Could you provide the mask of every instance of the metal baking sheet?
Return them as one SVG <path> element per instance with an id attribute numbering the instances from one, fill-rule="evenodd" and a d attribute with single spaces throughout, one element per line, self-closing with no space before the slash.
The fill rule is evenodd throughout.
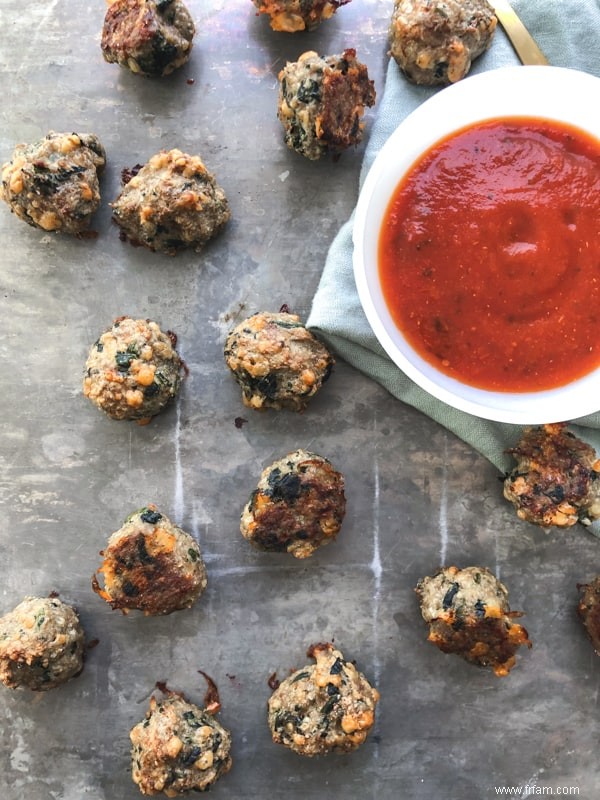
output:
<path id="1" fill-rule="evenodd" d="M 10 800 L 132 800 L 140 795 L 130 776 L 129 729 L 142 718 L 157 680 L 200 703 L 205 695 L 201 668 L 217 682 L 222 702 L 221 720 L 233 733 L 233 768 L 211 791 L 219 798 L 345 798 L 481 800 L 498 796 L 500 787 L 576 787 L 581 798 L 597 797 L 600 787 L 596 762 L 597 712 L 600 665 L 576 617 L 577 582 L 591 579 L 598 565 L 598 541 L 580 528 L 548 534 L 519 522 L 503 499 L 496 469 L 438 425 L 400 402 L 339 360 L 330 381 L 304 414 L 252 413 L 242 407 L 239 391 L 223 364 L 224 335 L 244 315 L 286 304 L 305 319 L 330 243 L 355 204 L 363 145 L 335 160 L 311 163 L 286 149 L 276 114 L 277 72 L 306 49 L 332 54 L 354 46 L 382 93 L 391 1 L 353 0 L 313 34 L 276 34 L 248 0 L 189 0 L 197 31 L 191 62 L 167 79 L 144 79 L 103 61 L 99 46 L 105 4 L 3 0 L 0 6 L 2 88 L 0 154 L 7 161 L 16 142 L 36 140 L 51 129 L 93 131 L 109 154 L 95 239 L 77 240 L 32 229 L 0 207 L 1 407 L 0 470 L 0 597 L 3 614 L 26 595 L 55 592 L 78 608 L 89 639 L 98 639 L 81 676 L 55 691 L 37 694 L 1 688 L 0 794 Z M 118 192 L 121 170 L 172 146 L 201 156 L 227 192 L 234 216 L 224 232 L 201 253 L 164 257 L 120 242 L 108 205 Z M 266 723 L 267 679 L 304 665 L 309 644 L 332 639 L 381 691 L 375 731 L 352 755 L 304 759 L 272 743 Z M 115 613 L 92 592 L 90 581 L 107 538 L 131 511 L 151 501 L 200 541 L 210 577 L 207 592 L 192 609 L 162 619 Z M 523 609 L 534 649 L 520 652 L 515 670 L 504 680 L 441 653 L 428 643 L 414 593 L 415 583 L 443 563 L 487 565 L 508 585 L 513 608 Z M 305 562 L 252 550 L 239 534 L 239 514 L 263 467 L 299 446 L 327 455 L 346 477 L 348 513 L 338 540 Z M 115 316 L 149 316 L 175 332 L 190 373 L 177 403 L 147 426 L 114 422 L 96 411 L 81 395 L 82 369 L 89 347 Z"/>

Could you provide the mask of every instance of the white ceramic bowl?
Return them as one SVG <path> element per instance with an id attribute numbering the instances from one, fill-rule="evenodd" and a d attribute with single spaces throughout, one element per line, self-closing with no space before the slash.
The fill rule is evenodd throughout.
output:
<path id="1" fill-rule="evenodd" d="M 393 322 L 382 293 L 378 272 L 378 240 L 383 217 L 398 183 L 423 152 L 452 132 L 486 119 L 516 116 L 535 117 L 566 122 L 585 130 L 600 139 L 600 115 L 596 101 L 600 95 L 600 79 L 579 71 L 547 66 L 519 66 L 502 68 L 469 77 L 440 91 L 422 104 L 401 123 L 382 148 L 367 176 L 358 200 L 353 231 L 355 280 L 362 305 L 373 332 L 393 362 L 424 390 L 453 407 L 490 420 L 522 424 L 538 424 L 577 418 L 600 409 L 600 369 L 560 388 L 540 392 L 509 393 L 486 391 L 466 385 L 442 373 L 416 353 Z"/>

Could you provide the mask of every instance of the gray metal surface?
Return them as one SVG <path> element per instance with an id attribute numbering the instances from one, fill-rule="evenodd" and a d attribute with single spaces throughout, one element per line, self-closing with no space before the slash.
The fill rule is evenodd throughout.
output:
<path id="1" fill-rule="evenodd" d="M 362 146 L 334 162 L 310 163 L 285 148 L 275 112 L 278 69 L 307 49 L 333 54 L 354 45 L 381 93 L 391 1 L 355 0 L 313 34 L 275 34 L 247 0 L 189 0 L 198 29 L 191 62 L 166 80 L 142 79 L 102 60 L 99 43 L 105 4 L 1 0 L 0 159 L 7 160 L 17 142 L 35 140 L 51 129 L 94 131 L 107 148 L 108 166 L 102 182 L 103 205 L 95 220 L 98 238 L 80 241 L 34 230 L 0 207 L 1 390 L 0 395 L 0 612 L 7 612 L 25 595 L 55 592 L 78 607 L 88 638 L 99 640 L 79 678 L 48 694 L 0 689 L 0 796 L 9 800 L 131 800 L 141 795 L 130 779 L 128 730 L 143 717 L 154 683 L 161 679 L 199 703 L 205 694 L 200 668 L 218 683 L 223 706 L 221 721 L 233 731 L 233 768 L 212 791 L 216 798 L 394 798 L 474 800 L 499 796 L 495 787 L 577 787 L 581 798 L 598 797 L 597 712 L 600 665 L 576 617 L 577 582 L 591 579 L 598 568 L 598 541 L 580 528 L 548 534 L 518 521 L 503 499 L 496 470 L 450 434 L 339 361 L 329 382 L 304 414 L 249 412 L 224 364 L 221 351 L 226 333 L 241 316 L 286 304 L 306 318 L 329 244 L 355 203 Z M 355 754 L 307 760 L 271 743 L 266 723 L 267 677 L 304 665 L 309 644 L 332 639 L 382 692 L 375 731 Z M 234 214 L 225 232 L 201 253 L 162 257 L 120 242 L 107 205 L 118 193 L 120 171 L 172 146 L 200 155 L 225 189 Z M 208 568 L 210 587 L 193 609 L 159 619 L 115 613 L 90 590 L 90 579 L 107 538 L 131 511 L 151 501 L 200 541 Z M 428 643 L 414 593 L 415 582 L 444 563 L 487 565 L 505 581 L 534 643 L 505 680 L 442 653 Z M 306 561 L 253 551 L 238 533 L 240 512 L 263 467 L 299 446 L 329 457 L 346 478 L 349 511 L 338 540 Z M 81 396 L 81 378 L 87 351 L 100 332 L 118 315 L 150 317 L 176 332 L 190 373 L 177 403 L 146 427 L 107 419 Z"/>

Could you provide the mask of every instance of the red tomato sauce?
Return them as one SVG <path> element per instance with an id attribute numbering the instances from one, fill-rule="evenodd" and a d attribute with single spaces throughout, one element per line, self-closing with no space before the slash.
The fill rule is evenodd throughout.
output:
<path id="1" fill-rule="evenodd" d="M 421 356 L 445 373 L 468 384 L 488 390 L 518 392 L 544 390 L 561 386 L 600 366 L 600 141 L 580 130 L 561 123 L 532 118 L 494 119 L 472 126 L 435 144 L 412 168 L 396 190 L 386 212 L 379 239 L 379 270 L 384 296 L 394 322 Z"/>

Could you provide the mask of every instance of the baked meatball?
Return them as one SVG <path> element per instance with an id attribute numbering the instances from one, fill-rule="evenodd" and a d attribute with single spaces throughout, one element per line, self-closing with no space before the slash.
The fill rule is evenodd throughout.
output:
<path id="1" fill-rule="evenodd" d="M 206 791 L 231 768 L 231 734 L 212 716 L 215 712 L 206 708 L 202 709 L 186 700 L 183 695 L 167 690 L 166 696 L 158 700 L 154 695 L 150 700 L 150 707 L 143 721 L 133 727 L 130 733 L 133 781 L 144 795 L 155 795 L 162 792 L 168 797 L 175 797 L 187 791 Z"/>
<path id="2" fill-rule="evenodd" d="M 375 708 L 380 696 L 378 692 L 356 668 L 352 662 L 346 661 L 341 652 L 328 643 L 311 645 L 306 655 L 317 662 L 294 672 L 275 689 L 268 702 L 268 722 L 274 742 L 288 747 L 297 753 L 308 757 L 333 753 L 348 753 L 358 748 L 365 740 L 375 721 Z"/>
<path id="3" fill-rule="evenodd" d="M 242 390 L 242 400 L 245 406 L 260 410 L 268 408 L 279 410 L 304 411 L 309 401 L 329 377 L 335 360 L 326 348 L 301 322 L 298 316 L 285 312 L 258 312 L 237 325 L 228 335 L 224 351 L 225 360 Z"/>
<path id="4" fill-rule="evenodd" d="M 91 217 L 100 205 L 99 175 L 105 166 L 106 158 L 104 148 L 94 134 L 60 133 L 50 131 L 44 138 L 32 144 L 17 144 L 10 162 L 3 165 L 2 172 L 1 197 L 17 216 L 29 224 L 47 231 L 59 231 L 71 234 L 81 234 L 89 228 Z"/>
<path id="5" fill-rule="evenodd" d="M 192 18 L 185 4 L 180 0 L 109 0 L 110 4 L 105 17 L 101 41 L 102 52 L 105 60 L 129 68 L 132 72 L 149 76 L 165 76 L 186 63 L 190 57 L 195 28 Z"/>
<path id="6" fill-rule="evenodd" d="M 83 668 L 84 652 L 84 633 L 75 610 L 55 596 L 45 598 L 27 597 L 10 612 L 0 618 L 0 680 L 9 688 L 23 687 L 36 691 L 43 691 L 55 688 L 81 672 Z"/>
<path id="7" fill-rule="evenodd" d="M 356 50 L 347 48 L 341 55 L 321 57 L 314 51 L 304 52 L 296 62 L 288 62 L 279 74 L 278 117 L 284 127 L 284 140 L 288 147 L 311 160 L 316 160 L 330 152 L 337 153 L 361 142 L 364 128 L 363 117 L 365 106 L 374 106 L 376 94 L 373 81 L 369 80 L 367 67 L 356 59 Z"/>
<path id="8" fill-rule="evenodd" d="M 272 464 L 262 472 L 257 488 L 252 494 L 242 513 L 240 528 L 242 535 L 258 550 L 277 552 L 287 552 L 298 558 L 310 557 L 317 548 L 333 540 L 340 530 L 345 513 L 344 478 L 325 457 L 299 449 Z"/>
<path id="9" fill-rule="evenodd" d="M 577 610 L 578 615 L 584 626 L 595 651 L 600 656 L 600 576 L 596 576 L 590 584 L 578 584 L 578 589 L 580 598 Z"/>
<path id="10" fill-rule="evenodd" d="M 101 588 L 95 575 L 92 581 L 93 589 L 115 609 L 122 609 L 125 613 L 132 609 L 138 609 L 148 616 L 164 615 L 192 606 L 206 588 L 207 582 L 206 570 L 199 546 L 193 537 L 175 525 L 151 504 L 129 516 L 122 527 L 110 536 L 107 548 L 100 553 L 104 558 L 101 566 L 97 572 L 103 576 L 104 588 Z"/>
<path id="11" fill-rule="evenodd" d="M 171 332 L 163 333 L 155 321 L 118 317 L 107 331 L 102 334 L 92 347 L 85 365 L 83 392 L 98 408 L 114 419 L 132 419 L 144 424 L 161 411 L 178 394 L 184 364 L 175 349 L 176 337 Z"/>
<path id="12" fill-rule="evenodd" d="M 305 30 L 313 30 L 319 26 L 322 21 L 331 17 L 339 7 L 347 4 L 351 0 L 252 0 L 259 13 L 268 15 L 270 19 L 270 26 L 274 31 L 295 32 Z"/>
<path id="13" fill-rule="evenodd" d="M 572 526 L 578 521 L 585 525 L 600 517 L 600 462 L 594 449 L 569 432 L 563 422 L 526 429 L 516 446 L 506 451 L 518 461 L 512 471 L 506 475 L 504 482 L 504 495 L 515 507 L 520 519 L 548 528 L 554 526 L 563 528 Z"/>
<path id="14" fill-rule="evenodd" d="M 522 614 L 510 610 L 507 589 L 488 569 L 475 566 L 462 569 L 452 566 L 440 569 L 434 576 L 422 578 L 416 588 L 423 618 L 429 625 L 429 640 L 445 653 L 456 653 L 469 662 L 482 667 L 491 667 L 497 676 L 506 676 L 516 662 L 516 652 L 521 645 L 531 646 L 526 629 L 512 620 Z"/>
<path id="15" fill-rule="evenodd" d="M 208 241 L 216 235 L 230 217 L 229 205 L 224 192 L 198 156 L 190 156 L 177 149 L 157 153 L 124 185 L 118 197 L 112 205 L 114 222 L 120 227 L 123 237 L 135 245 L 143 245 L 151 250 L 173 255 L 187 247 L 200 251 Z"/>
<path id="16" fill-rule="evenodd" d="M 390 53 L 404 73 L 414 83 L 428 85 L 441 85 L 453 83 L 465 77 L 470 69 L 472 61 L 489 48 L 497 23 L 496 16 L 487 0 L 395 0 L 389 31 Z"/>

